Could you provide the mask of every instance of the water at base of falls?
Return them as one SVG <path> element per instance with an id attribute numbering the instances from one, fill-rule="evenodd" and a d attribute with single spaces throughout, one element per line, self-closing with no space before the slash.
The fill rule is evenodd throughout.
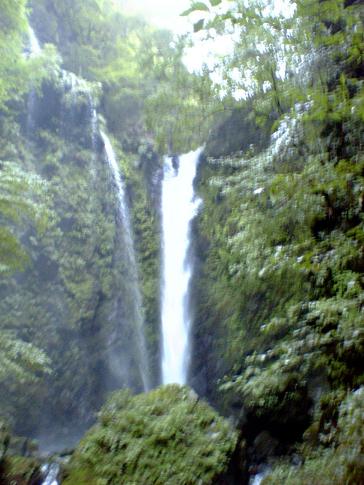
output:
<path id="1" fill-rule="evenodd" d="M 163 247 L 162 319 L 163 345 L 163 358 L 162 362 L 163 384 L 174 383 L 182 384 L 186 383 L 189 351 L 188 345 L 189 327 L 188 290 L 191 273 L 191 266 L 188 256 L 188 252 L 190 244 L 189 231 L 190 222 L 195 215 L 199 204 L 198 200 L 194 199 L 193 181 L 196 175 L 197 163 L 202 149 L 180 156 L 179 160 L 167 158 L 165 162 L 164 178 L 162 188 L 162 213 Z"/>

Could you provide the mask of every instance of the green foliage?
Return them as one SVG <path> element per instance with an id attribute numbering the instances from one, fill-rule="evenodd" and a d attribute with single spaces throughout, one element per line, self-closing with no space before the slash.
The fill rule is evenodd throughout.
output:
<path id="1" fill-rule="evenodd" d="M 25 226 L 34 224 L 40 234 L 46 227 L 49 214 L 46 205 L 46 183 L 31 171 L 24 171 L 16 162 L 2 162 L 0 170 L 0 252 L 0 273 L 2 277 L 8 276 L 17 270 L 22 270 L 29 261 L 28 255 L 19 240 L 19 227 L 22 222 Z M 36 380 L 36 376 L 42 372 L 49 372 L 50 361 L 44 352 L 34 345 L 18 338 L 16 330 L 12 328 L 8 329 L 0 328 L 0 379 L 2 383 L 15 380 L 20 383 Z"/>
<path id="2" fill-rule="evenodd" d="M 275 6 L 269 1 L 248 0 L 244 2 L 232 1 L 223 4 L 211 2 L 212 8 L 202 8 L 204 16 L 195 26 L 198 31 L 204 29 L 207 39 L 213 39 L 218 43 L 220 34 L 230 39 L 235 51 L 216 63 L 213 69 L 221 74 L 217 86 L 221 97 L 226 99 L 229 94 L 239 98 L 252 99 L 256 118 L 264 122 L 269 117 L 278 118 L 296 103 L 324 95 L 326 87 L 333 75 L 336 62 L 341 64 L 343 77 L 354 71 L 360 72 L 363 55 L 363 31 L 360 7 L 354 1 L 348 5 L 342 0 L 286 2 L 283 6 Z M 189 15 L 199 9 L 193 1 L 191 7 L 182 15 Z M 323 63 L 323 48 L 329 55 Z M 344 105 L 334 104 L 342 109 Z"/>
<path id="3" fill-rule="evenodd" d="M 138 387 L 140 381 L 136 359 L 131 349 L 134 336 L 128 301 L 128 271 L 120 242 L 120 225 L 117 219 L 117 203 L 100 138 L 93 142 L 90 118 L 90 97 L 97 94 L 99 87 L 56 70 L 51 78 L 34 92 L 34 110 L 32 114 L 32 132 L 28 132 L 27 117 L 23 115 L 24 104 L 18 107 L 23 125 L 19 126 L 10 115 L 3 118 L 1 126 L 0 158 L 13 161 L 4 164 L 1 195 L 4 228 L 23 244 L 20 249 L 28 255 L 29 263 L 22 274 L 17 273 L 2 281 L 0 311 L 2 316 L 0 328 L 3 371 L 1 375 L 0 412 L 18 430 L 25 434 L 35 433 L 50 413 L 44 411 L 53 408 L 52 428 L 72 426 L 72 434 L 76 426 L 71 422 L 72 416 L 79 428 L 97 408 L 108 387 L 128 385 Z M 7 274 L 20 266 L 21 259 L 9 251 L 2 262 L 7 265 Z M 51 375 L 44 372 L 50 365 L 53 371 Z M 80 394 L 86 397 L 80 406 Z M 45 360 L 44 352 L 52 361 Z"/>
<path id="4" fill-rule="evenodd" d="M 10 2 L 6 0 L 0 1 L 0 9 L 2 13 L 0 23 L 0 109 L 3 109 L 5 102 L 16 93 L 19 83 L 19 76 L 22 73 L 21 68 L 22 63 L 21 54 L 21 37 L 26 27 L 26 1 Z"/>
<path id="5" fill-rule="evenodd" d="M 29 27 L 27 17 L 26 0 L 21 0 L 14 2 L 10 2 L 6 0 L 2 0 L 0 4 L 0 9 L 2 13 L 0 23 L 0 109 L 3 113 L 9 110 L 8 102 L 21 101 L 23 97 L 29 90 L 30 85 L 33 89 L 39 88 L 42 79 L 51 77 L 57 67 L 59 60 L 53 46 L 47 46 L 39 56 L 30 56 L 24 54 L 24 41 L 28 36 Z"/>
<path id="6" fill-rule="evenodd" d="M 36 380 L 36 374 L 40 372 L 50 372 L 50 361 L 45 353 L 30 343 L 22 341 L 14 337 L 11 333 L 1 332 L 0 335 L 0 349 L 1 353 L 0 362 L 0 380 L 4 381 L 10 378 L 15 378 L 21 383 L 28 381 L 32 381 Z"/>
<path id="7" fill-rule="evenodd" d="M 207 395 L 216 401 L 233 402 L 237 394 L 253 417 L 284 421 L 284 409 L 291 408 L 297 423 L 300 399 L 307 398 L 312 405 L 311 426 L 304 435 L 318 435 L 307 447 L 318 448 L 300 469 L 303 483 L 325 482 L 320 469 L 327 466 L 329 478 L 358 481 L 360 438 L 351 424 L 359 421 L 354 396 L 343 403 L 343 394 L 362 385 L 363 322 L 363 148 L 362 144 L 363 102 L 363 29 L 359 2 L 304 0 L 297 2 L 290 15 L 275 12 L 269 1 L 196 2 L 182 15 L 201 13 L 194 28 L 219 42 L 219 35 L 234 34 L 235 51 L 216 64 L 222 78 L 213 83 L 206 65 L 199 75 L 189 73 L 182 63 L 187 39 L 176 42 L 168 32 L 155 30 L 142 21 L 125 15 L 116 2 L 89 0 L 32 0 L 32 20 L 45 47 L 41 56 L 30 58 L 21 55 L 21 42 L 26 30 L 25 3 L 0 1 L 0 109 L 8 114 L 1 126 L 1 161 L 0 186 L 0 272 L 6 275 L 25 266 L 26 256 L 18 241 L 25 241 L 35 268 L 24 273 L 22 291 L 15 277 L 5 286 L 0 311 L 4 316 L 0 338 L 4 377 L 15 376 L 23 383 L 6 382 L 10 398 L 1 398 L 4 413 L 18 415 L 36 394 L 39 403 L 46 396 L 44 384 L 34 383 L 27 396 L 17 399 L 21 385 L 50 364 L 42 350 L 44 335 L 57 373 L 50 397 L 59 396 L 58 410 L 74 410 L 80 388 L 85 390 L 84 414 L 92 412 L 105 390 L 98 374 L 108 366 L 118 375 L 125 367 L 138 374 L 135 360 L 120 361 L 120 355 L 127 354 L 134 334 L 126 310 L 121 331 L 114 333 L 110 315 L 128 304 L 128 270 L 122 261 L 110 182 L 92 143 L 88 116 L 91 98 L 98 95 L 109 128 L 121 144 L 122 162 L 132 209 L 149 347 L 154 372 L 159 362 L 159 221 L 150 181 L 160 168 L 150 145 L 155 144 L 161 152 L 180 152 L 201 144 L 215 121 L 229 127 L 238 115 L 247 120 L 233 132 L 239 152 L 227 155 L 230 145 L 213 131 L 205 153 L 219 153 L 201 164 L 197 189 L 205 202 L 195 223 L 197 263 L 193 294 L 197 324 L 193 328 L 192 376 L 204 374 Z M 100 424 L 89 434 L 74 460 L 73 483 L 119 483 L 121 465 L 134 484 L 137 471 L 168 482 L 171 462 L 180 470 L 182 483 L 194 483 L 200 472 L 203 484 L 222 471 L 216 464 L 232 450 L 232 441 L 214 444 L 204 412 L 190 419 L 186 412 L 201 406 L 186 399 L 186 390 L 171 389 L 133 398 L 124 394 L 103 410 Z M 13 120 L 24 115 L 24 95 L 31 87 L 43 106 L 56 99 L 63 116 L 56 109 L 37 126 L 31 138 L 24 141 Z M 56 214 L 46 234 L 36 234 L 29 220 L 42 221 L 40 198 L 41 180 L 28 174 L 27 164 L 49 179 L 49 206 Z M 60 57 L 50 43 L 58 44 L 65 66 L 93 83 L 60 78 Z M 190 441 L 181 431 L 191 425 L 192 456 L 176 447 Z M 225 375 L 226 398 L 217 395 L 216 381 Z M 282 482 L 291 480 L 292 469 L 284 467 L 276 472 Z M 321 381 L 321 399 L 311 393 L 316 377 Z M 270 126 L 274 126 L 270 147 L 265 140 Z M 341 456 L 339 472 L 331 463 Z M 39 412 L 34 405 L 31 412 L 39 419 Z M 339 431 L 334 423 L 339 414 Z"/>
<path id="8" fill-rule="evenodd" d="M 187 16 L 196 11 L 205 11 L 209 12 L 209 8 L 208 7 L 205 3 L 201 2 L 193 2 L 190 8 L 185 11 L 182 14 L 181 12 L 181 16 Z"/>
<path id="9" fill-rule="evenodd" d="M 261 330 L 271 344 L 269 349 L 262 353 L 254 353 L 245 359 L 246 369 L 242 375 L 236 378 L 233 388 L 243 394 L 247 405 L 265 408 L 277 408 L 279 404 L 279 396 L 285 393 L 289 394 L 296 389 L 305 385 L 311 376 L 322 373 L 336 386 L 344 384 L 354 386 L 362 383 L 362 376 L 358 375 L 359 368 L 353 368 L 353 362 L 358 362 L 363 351 L 364 341 L 364 331 L 360 310 L 362 301 L 351 299 L 347 300 L 336 299 L 309 302 L 304 308 L 294 307 L 289 310 L 287 319 L 274 318 L 267 325 L 263 325 Z M 224 389 L 228 390 L 232 384 L 227 384 Z"/>
<path id="10" fill-rule="evenodd" d="M 0 228 L 1 237 L 0 240 L 0 273 L 5 274 L 9 274 L 15 270 L 23 268 L 27 258 L 11 228 L 9 226 L 10 221 L 18 224 L 27 219 L 32 220 L 37 224 L 39 229 L 45 229 L 47 213 L 45 205 L 46 186 L 44 181 L 33 173 L 23 171 L 18 164 L 7 162 L 2 162 L 0 176 L 0 213 L 2 224 Z"/>
<path id="11" fill-rule="evenodd" d="M 188 73 L 182 61 L 184 41 L 174 42 L 170 32 L 153 28 L 140 19 L 127 16 L 115 2 L 97 2 L 93 0 L 60 3 L 53 0 L 33 0 L 33 21 L 41 38 L 48 42 L 57 43 L 63 58 L 65 67 L 89 80 L 101 82 L 103 86 L 103 94 L 101 106 L 108 123 L 108 128 L 120 141 L 124 151 L 136 153 L 146 133 L 154 135 L 157 144 L 161 151 L 169 149 L 173 142 L 177 150 L 201 143 L 201 136 L 192 136 L 193 130 L 185 130 L 186 135 L 181 132 L 181 127 L 193 116 L 193 127 L 199 119 L 202 107 L 196 94 L 199 78 Z"/>
<path id="12" fill-rule="evenodd" d="M 222 33 L 232 26 L 240 37 L 234 55 L 221 66 L 231 93 L 241 88 L 253 98 L 239 103 L 241 116 L 265 127 L 273 125 L 273 133 L 268 147 L 241 122 L 241 135 L 227 117 L 212 133 L 205 150 L 208 156 L 199 168 L 198 190 L 204 204 L 195 226 L 195 244 L 198 258 L 193 295 L 195 314 L 191 375 L 210 399 L 229 410 L 241 401 L 248 416 L 246 425 L 252 460 L 260 460 L 255 439 L 260 432 L 268 430 L 290 452 L 308 459 L 300 469 L 285 465 L 276 469 L 266 483 L 361 483 L 363 474 L 358 458 L 361 438 L 354 433 L 354 466 L 343 465 L 352 445 L 340 446 L 337 421 L 346 392 L 353 392 L 363 384 L 362 352 L 364 343 L 363 312 L 363 169 L 362 122 L 362 80 L 358 63 L 361 57 L 362 31 L 359 6 L 335 2 L 300 2 L 292 18 L 278 18 L 254 2 L 230 2 L 226 16 L 217 10 L 216 18 L 205 17 L 211 35 Z M 245 141 L 231 144 L 238 153 L 229 153 L 224 133 Z M 287 71 L 274 81 L 277 66 L 283 61 Z M 294 441 L 303 439 L 305 444 L 293 447 Z M 215 389 L 219 378 L 222 397 Z M 356 59 L 347 56 L 352 48 Z M 342 421 L 342 430 L 351 428 Z M 351 475 L 356 466 L 359 471 Z"/>
<path id="13" fill-rule="evenodd" d="M 289 166 L 290 158 L 297 164 L 296 151 L 287 152 L 293 141 L 308 140 L 306 131 L 299 131 L 309 122 L 296 121 L 290 128 L 290 122 L 283 121 L 269 150 L 251 159 L 226 160 L 217 163 L 234 168 L 234 174 L 225 178 L 215 177 L 210 181 L 230 206 L 239 209 L 228 218 L 229 237 L 225 243 L 228 249 L 224 255 L 232 287 L 240 290 L 240 298 L 251 300 L 262 284 L 272 292 L 275 285 L 280 285 L 280 300 L 285 306 L 275 309 L 276 319 L 267 314 L 267 323 L 254 317 L 250 327 L 252 334 L 259 339 L 262 352 L 255 351 L 245 358 L 244 372 L 231 383 L 224 386 L 226 390 L 232 388 L 243 395 L 246 403 L 257 408 L 277 407 L 283 393 L 290 393 L 298 386 L 304 385 L 316 371 L 324 372 L 336 386 L 343 382 L 351 386 L 361 382 L 359 360 L 363 344 L 363 333 L 361 313 L 363 282 L 360 272 L 362 261 L 359 236 L 362 217 L 362 206 L 354 194 L 361 191 L 363 179 L 355 157 L 342 169 L 341 163 L 335 166 L 332 162 L 318 162 L 318 158 L 312 157 L 305 164 Z M 241 342 L 248 352 L 250 344 Z"/>
<path id="14" fill-rule="evenodd" d="M 7 484 L 7 483 L 11 484 L 15 483 L 21 485 L 27 485 L 33 483 L 37 481 L 41 480 L 41 475 L 40 464 L 36 459 L 24 457 L 16 456 L 11 457 L 7 457 L 2 461 L 1 466 L 1 479 L 3 483 Z"/>
<path id="15" fill-rule="evenodd" d="M 170 49 L 168 54 L 160 65 L 160 76 L 153 92 L 148 99 L 146 105 L 146 115 L 147 127 L 153 132 L 160 153 L 181 153 L 200 146 L 206 138 L 211 120 L 211 112 L 216 103 L 214 98 L 215 94 L 211 81 L 207 72 L 198 75 L 189 73 L 182 61 L 184 43 L 180 43 L 174 51 Z"/>
<path id="16" fill-rule="evenodd" d="M 206 403 L 202 401 L 188 388 L 172 385 L 159 388 L 147 394 L 141 394 L 133 397 L 126 391 L 115 393 L 103 408 L 99 416 L 99 423 L 86 436 L 81 442 L 70 464 L 70 470 L 64 484 L 75 483 L 76 477 L 80 485 L 90 476 L 95 484 L 100 485 L 104 483 L 117 484 L 121 481 L 126 484 L 139 483 L 162 484 L 190 484 L 195 483 L 210 484 L 227 469 L 230 457 L 235 447 L 236 437 L 228 422 L 219 417 Z"/>
<path id="17" fill-rule="evenodd" d="M 160 243 L 160 220 L 159 209 L 153 196 L 153 181 L 149 179 L 160 173 L 159 160 L 155 153 L 151 152 L 149 147 L 141 157 L 142 161 L 139 167 L 134 170 L 129 181 L 133 194 L 132 201 L 132 216 L 134 232 L 134 239 L 139 271 L 139 278 L 145 317 L 145 325 L 144 330 L 146 337 L 151 374 L 155 383 L 159 383 L 160 375 L 160 273 L 161 264 Z"/>

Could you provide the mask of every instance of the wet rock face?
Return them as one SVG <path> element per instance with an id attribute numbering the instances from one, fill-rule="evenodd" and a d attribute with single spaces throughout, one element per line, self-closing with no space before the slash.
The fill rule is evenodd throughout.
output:
<path id="1" fill-rule="evenodd" d="M 255 458 L 256 463 L 264 463 L 269 457 L 274 456 L 277 450 L 279 444 L 278 440 L 272 437 L 269 432 L 265 431 L 261 431 L 255 439 L 253 443 Z"/>
<path id="2" fill-rule="evenodd" d="M 96 150 L 99 154 L 103 149 L 103 145 L 98 133 L 95 133 L 92 124 L 92 115 L 93 103 L 97 104 L 93 91 L 94 86 L 65 71 L 54 72 L 53 79 L 44 81 L 39 91 L 30 91 L 27 98 L 25 111 L 20 114 L 19 121 L 24 135 L 38 145 L 42 143 L 41 132 L 48 131 L 56 133 L 71 143 L 77 143 L 79 148 Z"/>
<path id="3" fill-rule="evenodd" d="M 226 156 L 238 152 L 245 152 L 251 144 L 261 149 L 268 147 L 270 128 L 272 122 L 269 119 L 266 129 L 258 128 L 256 124 L 251 120 L 250 111 L 250 106 L 239 109 L 235 109 L 221 122 L 212 129 L 206 145 L 205 153 L 207 157 L 212 157 L 217 158 Z"/>

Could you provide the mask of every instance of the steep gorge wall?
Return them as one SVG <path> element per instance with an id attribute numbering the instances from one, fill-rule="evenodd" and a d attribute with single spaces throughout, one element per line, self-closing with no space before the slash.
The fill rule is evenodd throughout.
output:
<path id="1" fill-rule="evenodd" d="M 238 173 L 238 168 L 223 162 L 244 153 L 248 153 L 253 149 L 261 152 L 269 146 L 272 121 L 268 121 L 267 125 L 263 128 L 257 125 L 250 116 L 252 108 L 251 103 L 247 103 L 244 107 L 237 108 L 227 115 L 213 127 L 201 158 L 195 183 L 196 191 L 203 201 L 202 207 L 193 223 L 192 238 L 193 251 L 195 256 L 194 274 L 191 286 L 191 305 L 194 310 L 191 340 L 192 354 L 189 382 L 198 390 L 199 394 L 206 397 L 221 409 L 225 408 L 221 395 L 217 391 L 217 383 L 241 357 L 240 340 L 243 336 L 243 320 L 258 321 L 269 316 L 273 306 L 264 305 L 266 288 L 239 299 L 239 288 L 234 290 L 226 263 L 227 240 L 233 234 L 234 226 L 230 221 L 237 201 L 226 198 L 219 187 L 214 186 L 213 181 L 219 177 L 223 179 Z M 222 163 L 213 163 L 217 159 Z M 226 407 L 224 412 L 231 412 Z M 241 403 L 237 403 L 238 409 Z"/>
<path id="2" fill-rule="evenodd" d="M 360 82 L 347 98 L 352 118 L 341 117 L 331 95 L 333 118 L 317 119 L 316 114 L 322 106 L 296 106 L 284 116 L 268 144 L 259 145 L 259 140 L 248 127 L 236 137 L 245 138 L 240 147 L 236 140 L 231 152 L 218 142 L 219 129 L 214 134 L 214 140 L 207 144 L 206 155 L 201 163 L 197 189 L 203 200 L 203 207 L 195 222 L 195 244 L 197 259 L 192 291 L 195 311 L 192 339 L 193 357 L 189 382 L 222 412 L 234 416 L 244 439 L 248 462 L 253 465 L 287 454 L 304 461 L 316 456 L 302 472 L 301 481 L 286 483 L 305 483 L 305 477 L 320 477 L 326 453 L 342 453 L 342 465 L 330 464 L 328 474 L 335 483 L 343 483 L 343 476 L 352 477 L 354 483 L 361 483 L 362 469 L 359 462 L 363 441 L 363 434 L 353 432 L 351 439 L 342 436 L 350 432 L 337 425 L 338 414 L 343 418 L 351 401 L 354 426 L 361 426 L 358 396 L 362 393 L 363 308 L 363 160 L 359 114 L 355 109 L 360 93 Z M 288 467 L 276 472 L 276 482 L 267 479 L 266 483 L 284 483 L 297 472 Z M 228 120 L 219 132 L 232 128 Z M 332 90 L 336 93 L 333 79 Z"/>
<path id="3" fill-rule="evenodd" d="M 11 331 L 17 338 L 35 345 L 49 356 L 51 373 L 45 378 L 40 374 L 32 381 L 7 380 L 2 383 L 1 414 L 17 433 L 40 438 L 42 445 L 59 448 L 72 444 L 95 419 L 95 415 L 110 390 L 127 387 L 137 392 L 143 389 L 138 362 L 138 352 L 129 281 L 130 269 L 126 263 L 122 223 L 118 214 L 118 203 L 113 179 L 106 162 L 103 142 L 99 134 L 99 127 L 109 132 L 124 181 L 131 219 L 142 298 L 151 386 L 157 386 L 160 380 L 160 192 L 163 164 L 153 148 L 153 142 L 142 121 L 140 94 L 129 94 L 127 81 L 121 88 L 123 99 L 115 99 L 115 87 L 94 72 L 93 68 L 99 59 L 97 49 L 92 50 L 86 37 L 91 34 L 98 47 L 98 34 L 112 47 L 118 35 L 126 39 L 127 33 L 118 31 L 120 25 L 129 28 L 129 22 L 116 14 L 110 19 L 108 12 L 101 14 L 95 2 L 81 3 L 36 0 L 30 3 L 30 19 L 43 46 L 42 61 L 50 72 L 40 87 L 29 89 L 23 100 L 9 101 L 9 110 L 1 115 L 0 160 L 15 161 L 28 172 L 39 174 L 46 182 L 50 219 L 45 232 L 39 233 L 31 225 L 17 233 L 30 260 L 26 270 L 2 281 L 0 287 L 1 331 Z M 79 74 L 84 74 L 84 78 L 60 68 L 58 64 Z M 112 52 L 109 63 L 118 53 Z M 56 48 L 43 45 L 49 42 Z M 59 51 L 64 59 L 57 58 Z M 97 106 L 98 120 L 94 111 Z"/>
<path id="4" fill-rule="evenodd" d="M 3 316 L 2 327 L 17 331 L 18 337 L 33 343 L 46 352 L 51 359 L 51 373 L 45 380 L 23 385 L 8 382 L 4 384 L 2 408 L 14 423 L 18 432 L 39 437 L 44 446 L 56 443 L 58 448 L 73 442 L 94 419 L 94 414 L 104 400 L 106 393 L 112 389 L 128 386 L 136 390 L 141 389 L 134 338 L 133 323 L 129 314 L 128 270 L 124 263 L 120 223 L 118 219 L 116 197 L 111 176 L 108 170 L 102 141 L 92 122 L 90 99 L 92 93 L 88 84 L 63 72 L 55 76 L 55 80 L 44 83 L 39 93 L 33 93 L 32 112 L 28 112 L 28 102 L 18 106 L 18 119 L 5 119 L 2 124 L 1 159 L 21 159 L 30 171 L 37 173 L 47 181 L 48 201 L 51 212 L 51 221 L 43 235 L 30 230 L 20 235 L 31 261 L 26 271 L 2 282 L 0 312 Z"/>
<path id="5" fill-rule="evenodd" d="M 96 1 L 79 2 L 67 1 L 62 3 L 52 0 L 31 0 L 30 5 L 31 9 L 30 22 L 35 26 L 41 42 L 54 44 L 62 57 L 62 65 L 66 68 L 88 80 L 97 81 L 102 87 L 99 93 L 99 103 L 98 110 L 104 118 L 108 132 L 111 134 L 113 143 L 123 174 L 132 221 L 132 225 L 145 318 L 145 329 L 152 387 L 160 383 L 160 233 L 160 203 L 161 181 L 163 176 L 162 159 L 156 151 L 152 134 L 146 129 L 144 108 L 145 98 L 154 82 L 152 70 L 143 70 L 141 57 L 147 54 L 142 51 L 138 53 L 133 51 L 135 38 L 143 45 L 146 25 L 143 20 L 122 15 L 107 8 L 107 4 L 101 8 Z M 129 48 L 137 58 L 128 57 Z"/>

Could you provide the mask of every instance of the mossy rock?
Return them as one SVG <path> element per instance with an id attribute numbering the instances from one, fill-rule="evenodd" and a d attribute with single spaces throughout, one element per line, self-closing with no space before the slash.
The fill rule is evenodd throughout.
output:
<path id="1" fill-rule="evenodd" d="M 231 457 L 236 447 L 237 436 L 227 421 L 217 415 L 209 405 L 198 398 L 196 394 L 188 388 L 175 385 L 168 385 L 157 389 L 149 393 L 133 396 L 127 391 L 115 392 L 99 414 L 99 422 L 83 439 L 70 463 L 63 485 L 75 484 L 118 485 L 122 483 L 126 485 L 139 484 L 182 485 L 223 483 L 222 478 L 229 468 Z"/>

